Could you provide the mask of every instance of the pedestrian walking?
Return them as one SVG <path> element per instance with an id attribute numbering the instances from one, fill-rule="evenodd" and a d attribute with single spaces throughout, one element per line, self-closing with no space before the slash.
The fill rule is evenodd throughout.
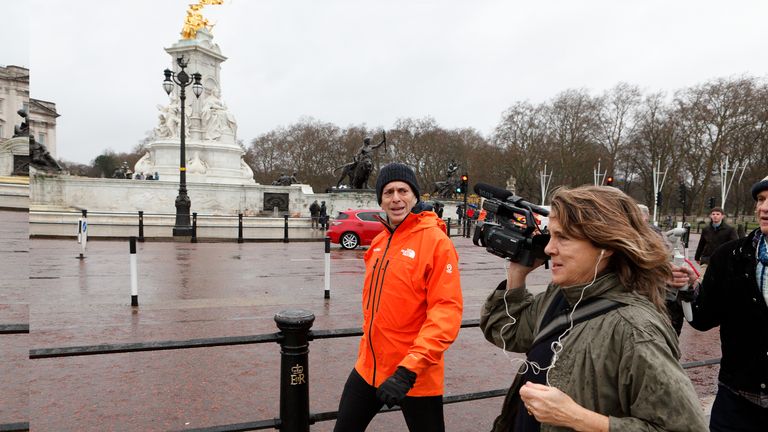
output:
<path id="1" fill-rule="evenodd" d="M 695 260 L 700 264 L 705 265 L 709 263 L 709 259 L 712 254 L 718 247 L 727 242 L 738 238 L 736 230 L 725 222 L 725 213 L 721 207 L 713 207 L 710 212 L 710 223 L 703 229 L 695 254 Z"/>
<path id="2" fill-rule="evenodd" d="M 679 292 L 682 298 L 691 302 L 693 318 L 689 325 L 700 331 L 706 331 L 719 326 L 722 356 L 719 373 L 717 394 L 711 410 L 710 431 L 715 432 L 733 431 L 748 432 L 765 431 L 768 422 L 768 176 L 752 185 L 751 194 L 756 203 L 755 212 L 760 226 L 745 237 L 724 243 L 708 257 L 709 264 L 700 284 L 694 272 L 684 267 L 690 282 L 695 289 Z"/>
<path id="3" fill-rule="evenodd" d="M 313 200 L 315 201 L 310 205 L 309 209 L 311 217 L 311 228 L 315 229 L 319 228 L 320 206 L 317 200 Z"/>
<path id="4" fill-rule="evenodd" d="M 482 309 L 480 325 L 487 339 L 505 351 L 521 352 L 527 355 L 505 399 L 501 414 L 494 422 L 493 431 L 625 431 L 658 430 L 702 432 L 706 430 L 706 422 L 694 388 L 679 362 L 678 340 L 664 313 L 665 283 L 672 275 L 666 246 L 644 221 L 635 202 L 617 188 L 606 186 L 583 186 L 573 189 L 559 188 L 552 196 L 548 227 L 551 236 L 544 250 L 551 258 L 552 279 L 546 291 L 535 296 L 526 289 L 526 279 L 532 270 L 544 263 L 540 260 L 530 267 L 508 260 L 507 277 L 491 293 Z"/>
<path id="5" fill-rule="evenodd" d="M 444 353 L 455 339 L 460 329 L 463 306 L 457 255 L 452 242 L 445 233 L 445 225 L 434 212 L 426 210 L 415 213 L 419 208 L 419 187 L 413 170 L 405 164 L 393 163 L 382 167 L 376 185 L 377 200 L 386 214 L 385 229 L 375 237 L 364 257 L 366 271 L 362 295 L 363 317 L 363 332 L 355 365 L 347 380 L 341 397 L 335 432 L 363 432 L 383 405 L 400 405 L 409 430 L 422 432 L 445 431 L 442 398 L 444 387 Z"/>
<path id="6" fill-rule="evenodd" d="M 327 230 L 328 224 L 328 216 L 327 212 L 326 203 L 325 201 L 321 201 L 321 203 L 319 211 L 319 217 L 320 229 L 325 230 Z"/>

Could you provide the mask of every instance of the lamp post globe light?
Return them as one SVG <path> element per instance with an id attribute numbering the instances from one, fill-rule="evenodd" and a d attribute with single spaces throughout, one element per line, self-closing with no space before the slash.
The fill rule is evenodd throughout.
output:
<path id="1" fill-rule="evenodd" d="M 177 63 L 180 68 L 179 72 L 175 73 L 169 69 L 164 70 L 165 79 L 163 83 L 163 87 L 166 93 L 170 95 L 174 88 L 174 84 L 179 86 L 180 90 L 179 94 L 180 98 L 180 163 L 179 191 L 175 201 L 176 213 L 175 224 L 173 230 L 173 236 L 192 236 L 192 227 L 190 221 L 190 216 L 191 200 L 187 194 L 186 181 L 185 130 L 186 132 L 185 117 L 185 88 L 190 85 L 196 97 L 199 97 L 203 91 L 203 87 L 201 83 L 201 74 L 197 73 L 193 73 L 191 77 L 184 71 L 189 62 L 182 57 L 177 58 Z"/>

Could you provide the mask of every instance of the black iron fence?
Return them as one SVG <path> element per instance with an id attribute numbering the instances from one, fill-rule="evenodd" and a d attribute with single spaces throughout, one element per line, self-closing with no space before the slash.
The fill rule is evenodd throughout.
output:
<path id="1" fill-rule="evenodd" d="M 306 310 L 287 310 L 274 315 L 279 332 L 256 335 L 130 343 L 32 349 L 29 353 L 29 359 L 36 359 L 137 352 L 199 348 L 236 345 L 267 343 L 279 343 L 281 347 L 280 396 L 280 412 L 277 418 L 183 430 L 187 432 L 229 432 L 274 429 L 290 432 L 308 432 L 310 425 L 323 421 L 336 420 L 338 412 L 334 411 L 329 412 L 311 413 L 309 403 L 309 342 L 315 340 L 361 336 L 363 332 L 358 328 L 350 328 L 319 330 L 311 330 L 315 315 Z M 450 404 L 504 396 L 508 388 L 501 388 L 485 391 L 448 396 L 443 397 L 443 404 Z M 720 359 L 710 359 L 682 364 L 685 369 L 719 364 Z M 463 320 L 461 328 L 479 327 L 479 319 Z M 25 429 L 2 429 L 13 425 L 0 425 L 0 432 L 7 430 L 27 430 Z M 398 411 L 398 407 L 384 408 L 381 412 Z"/>

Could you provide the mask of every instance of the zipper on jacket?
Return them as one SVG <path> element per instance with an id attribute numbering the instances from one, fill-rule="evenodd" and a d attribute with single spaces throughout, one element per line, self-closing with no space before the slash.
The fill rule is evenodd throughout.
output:
<path id="1" fill-rule="evenodd" d="M 368 341 L 373 360 L 373 366 L 372 385 L 376 387 L 377 362 L 372 339 L 372 331 L 375 314 L 374 308 L 371 308 L 371 315 L 368 333 Z M 381 268 L 379 268 L 375 279 L 376 281 L 373 292 L 374 298 L 372 304 L 376 304 L 375 298 L 377 290 L 379 293 L 379 302 L 381 295 L 381 288 L 377 288 L 383 285 L 383 275 L 380 280 Z M 380 261 L 383 263 L 392 239 L 392 235 L 390 235 Z M 378 265 L 378 258 L 376 262 Z"/>
<path id="2" fill-rule="evenodd" d="M 365 309 L 369 309 L 371 302 L 372 292 L 375 278 L 373 276 L 369 284 L 369 297 Z M 379 259 L 377 258 L 373 266 L 372 270 L 372 274 L 376 272 L 377 264 L 378 266 Z"/>

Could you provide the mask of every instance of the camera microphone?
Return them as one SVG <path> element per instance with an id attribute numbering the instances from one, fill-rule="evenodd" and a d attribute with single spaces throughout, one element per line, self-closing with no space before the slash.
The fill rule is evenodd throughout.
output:
<path id="1" fill-rule="evenodd" d="M 516 205 L 525 207 L 530 209 L 530 210 L 543 216 L 549 216 L 549 210 L 528 202 L 517 196 L 508 190 L 484 183 L 476 183 L 474 187 L 474 192 L 483 197 L 489 199 L 495 199 L 503 201 L 511 201 Z"/>
<path id="2" fill-rule="evenodd" d="M 474 187 L 474 191 L 479 195 L 485 198 L 491 199 L 506 200 L 508 197 L 513 195 L 513 193 L 507 190 L 498 187 L 483 183 L 476 183 Z"/>

